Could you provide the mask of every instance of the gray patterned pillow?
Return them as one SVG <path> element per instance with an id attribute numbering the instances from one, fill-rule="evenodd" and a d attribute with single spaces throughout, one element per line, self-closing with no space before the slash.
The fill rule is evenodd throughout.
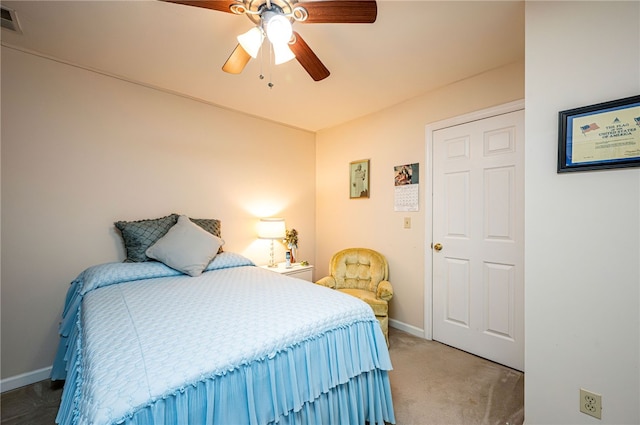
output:
<path id="1" fill-rule="evenodd" d="M 220 220 L 214 219 L 200 219 L 190 218 L 191 221 L 210 233 L 217 237 L 221 238 L 221 224 Z M 221 245 L 217 252 L 220 253 L 224 251 Z"/>
<path id="2" fill-rule="evenodd" d="M 152 260 L 144 253 L 147 249 L 166 234 L 176 223 L 179 217 L 176 213 L 167 216 L 155 219 L 150 219 L 134 221 L 118 221 L 113 224 L 120 230 L 122 235 L 126 252 L 126 257 L 125 262 L 143 262 Z"/>

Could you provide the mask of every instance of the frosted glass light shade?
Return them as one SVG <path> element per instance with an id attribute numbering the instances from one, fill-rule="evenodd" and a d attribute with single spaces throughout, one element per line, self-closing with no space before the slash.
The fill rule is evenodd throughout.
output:
<path id="1" fill-rule="evenodd" d="M 291 22 L 285 17 L 283 15 L 271 13 L 266 13 L 266 32 L 268 37 L 272 44 L 277 45 L 290 42 L 289 41 L 293 35 Z"/>
<path id="2" fill-rule="evenodd" d="M 286 229 L 285 222 L 283 218 L 261 218 L 258 227 L 258 237 L 261 239 L 281 239 L 285 237 L 286 233 Z"/>
<path id="3" fill-rule="evenodd" d="M 237 40 L 242 47 L 252 58 L 256 58 L 264 39 L 264 32 L 257 26 L 252 28 L 244 34 L 237 36 Z"/>
<path id="4" fill-rule="evenodd" d="M 275 66 L 289 61 L 295 58 L 295 54 L 293 52 L 289 47 L 288 43 L 284 43 L 280 44 L 273 44 L 274 56 L 274 60 Z"/>

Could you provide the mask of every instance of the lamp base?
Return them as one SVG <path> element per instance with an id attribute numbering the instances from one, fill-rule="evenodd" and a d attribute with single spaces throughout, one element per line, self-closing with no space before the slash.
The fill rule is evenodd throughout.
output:
<path id="1" fill-rule="evenodd" d="M 270 245 L 270 261 L 269 259 L 268 267 L 273 268 L 277 267 L 277 264 L 274 259 L 274 242 L 272 238 Z"/>

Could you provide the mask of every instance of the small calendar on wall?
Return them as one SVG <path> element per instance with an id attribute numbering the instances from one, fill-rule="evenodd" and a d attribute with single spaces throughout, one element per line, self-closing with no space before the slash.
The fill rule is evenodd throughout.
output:
<path id="1" fill-rule="evenodd" d="M 404 165 L 394 166 L 394 211 L 419 211 L 419 164 L 417 163 Z"/>

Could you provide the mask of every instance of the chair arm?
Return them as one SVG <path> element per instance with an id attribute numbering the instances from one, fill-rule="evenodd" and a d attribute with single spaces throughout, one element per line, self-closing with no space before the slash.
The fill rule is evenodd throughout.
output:
<path id="1" fill-rule="evenodd" d="M 393 288 L 390 282 L 385 280 L 383 280 L 378 284 L 377 291 L 377 298 L 387 301 L 391 300 L 393 296 Z"/>
<path id="2" fill-rule="evenodd" d="M 315 282 L 317 284 L 330 288 L 334 289 L 336 285 L 335 277 L 331 276 L 326 276 Z"/>

